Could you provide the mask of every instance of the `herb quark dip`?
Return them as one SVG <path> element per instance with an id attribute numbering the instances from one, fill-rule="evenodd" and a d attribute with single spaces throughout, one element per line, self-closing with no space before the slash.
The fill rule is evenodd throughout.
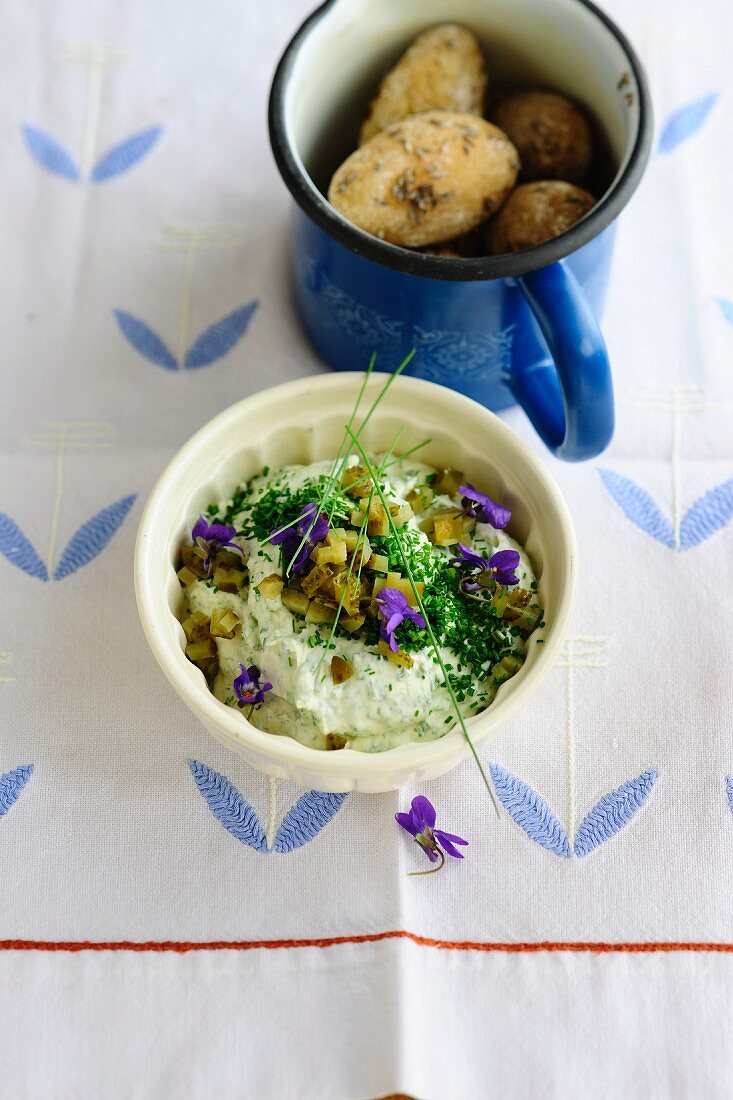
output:
<path id="1" fill-rule="evenodd" d="M 440 739 L 462 718 L 488 707 L 501 683 L 520 670 L 529 633 L 542 623 L 536 583 L 528 555 L 504 530 L 512 514 L 466 482 L 460 470 L 436 470 L 412 458 L 379 456 L 368 463 L 354 455 L 340 460 L 264 470 L 240 487 L 231 500 L 211 505 L 193 528 L 191 544 L 182 546 L 179 576 L 185 591 L 187 656 L 201 668 L 214 695 L 227 705 L 240 708 L 252 724 L 271 734 L 289 736 L 312 748 L 379 752 L 404 743 Z"/>

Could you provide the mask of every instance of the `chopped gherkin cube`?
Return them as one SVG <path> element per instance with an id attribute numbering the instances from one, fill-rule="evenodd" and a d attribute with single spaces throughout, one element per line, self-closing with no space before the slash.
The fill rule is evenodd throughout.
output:
<path id="1" fill-rule="evenodd" d="M 390 532 L 390 525 L 388 515 L 380 500 L 374 499 L 369 506 L 367 529 L 367 534 L 375 536 L 387 536 Z"/>
<path id="2" fill-rule="evenodd" d="M 451 496 L 456 495 L 460 486 L 465 483 L 464 473 L 459 470 L 448 468 L 440 472 L 435 480 L 432 484 L 433 491 L 437 494 Z"/>
<path id="3" fill-rule="evenodd" d="M 455 544 L 463 538 L 465 533 L 462 516 L 450 512 L 433 516 L 433 540 L 436 545 L 447 546 Z"/>
<path id="4" fill-rule="evenodd" d="M 339 617 L 338 623 L 339 627 L 342 627 L 350 633 L 354 633 L 362 627 L 366 619 L 365 614 L 361 614 L 353 616 Z"/>
<path id="5" fill-rule="evenodd" d="M 282 602 L 285 607 L 293 613 L 305 616 L 308 610 L 310 602 L 308 597 L 305 593 L 289 588 L 283 588 L 281 595 Z"/>
<path id="6" fill-rule="evenodd" d="M 334 654 L 331 660 L 330 669 L 333 683 L 337 685 L 342 683 L 349 679 L 355 675 L 355 668 L 352 662 Z"/>
<path id="7" fill-rule="evenodd" d="M 283 578 L 277 573 L 272 573 L 262 579 L 257 586 L 257 590 L 263 598 L 272 599 L 276 599 L 281 593 L 284 585 Z"/>
<path id="8" fill-rule="evenodd" d="M 240 621 L 238 617 L 234 612 L 227 608 L 219 607 L 215 607 L 212 612 L 210 629 L 212 637 L 217 637 L 230 639 L 233 638 L 237 629 L 240 625 Z"/>
<path id="9" fill-rule="evenodd" d="M 214 585 L 222 591 L 233 593 L 237 593 L 244 583 L 246 574 L 244 569 L 232 567 L 226 564 L 217 564 L 214 572 L 213 579 Z"/>
<path id="10" fill-rule="evenodd" d="M 331 607 L 324 603 L 318 599 L 313 599 L 309 605 L 306 614 L 306 621 L 322 624 L 330 624 L 336 621 L 337 613 L 336 608 Z"/>
<path id="11" fill-rule="evenodd" d="M 210 620 L 202 611 L 196 611 L 183 620 L 182 626 L 188 642 L 202 640 L 208 638 L 210 633 Z"/>
<path id="12" fill-rule="evenodd" d="M 386 555 L 375 554 L 373 553 L 365 564 L 365 568 L 378 572 L 388 573 L 389 569 L 389 559 Z"/>
<path id="13" fill-rule="evenodd" d="M 337 540 L 333 545 L 327 546 L 316 546 L 310 555 L 312 560 L 318 565 L 324 565 L 330 563 L 346 562 L 347 552 L 347 547 L 345 541 Z"/>
<path id="14" fill-rule="evenodd" d="M 324 584 L 332 579 L 332 575 L 325 564 L 321 565 L 319 564 L 314 567 L 309 574 L 303 577 L 301 584 L 304 591 L 308 597 L 313 597 Z"/>
<path id="15" fill-rule="evenodd" d="M 426 484 L 421 486 L 417 486 L 407 495 L 406 499 L 416 513 L 424 513 L 431 506 L 434 496 L 433 488 Z"/>
<path id="16" fill-rule="evenodd" d="M 396 652 L 393 651 L 387 642 L 380 638 L 377 647 L 377 652 L 388 659 L 391 663 L 408 669 L 413 667 L 414 661 L 410 654 L 401 649 Z"/>
<path id="17" fill-rule="evenodd" d="M 499 616 L 503 616 L 505 610 L 507 605 L 508 595 L 507 590 L 500 585 L 498 583 L 490 601 L 490 606 Z"/>
<path id="18" fill-rule="evenodd" d="M 195 641 L 188 644 L 185 651 L 187 657 L 194 662 L 203 660 L 216 655 L 217 651 L 215 642 L 210 638 L 199 641 Z"/>
<path id="19" fill-rule="evenodd" d="M 504 682 L 516 674 L 522 666 L 522 662 L 520 658 L 512 655 L 507 655 L 494 665 L 491 671 L 491 675 L 496 682 L 500 684 Z"/>
<path id="20" fill-rule="evenodd" d="M 181 546 L 181 557 L 184 567 L 186 567 L 198 577 L 204 576 L 206 565 L 205 560 L 205 555 L 198 546 L 193 545 Z"/>
<path id="21" fill-rule="evenodd" d="M 368 490 L 371 478 L 366 468 L 361 465 L 355 465 L 346 469 L 342 477 L 342 486 L 349 495 L 356 497 L 363 497 Z"/>
<path id="22" fill-rule="evenodd" d="M 402 593 L 406 598 L 410 606 L 415 607 L 419 606 L 418 595 L 422 597 L 425 587 L 425 583 L 421 581 L 415 581 L 414 586 L 410 580 L 395 572 L 390 572 L 384 577 L 378 577 L 374 582 L 372 595 L 376 597 L 382 588 L 390 588 Z"/>
<path id="23" fill-rule="evenodd" d="M 184 565 L 177 573 L 177 577 L 184 586 L 188 587 L 195 583 L 201 577 L 189 567 Z"/>

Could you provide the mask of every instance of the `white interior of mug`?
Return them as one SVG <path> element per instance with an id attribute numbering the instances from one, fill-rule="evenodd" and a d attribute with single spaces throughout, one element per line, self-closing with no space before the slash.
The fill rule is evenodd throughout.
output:
<path id="1" fill-rule="evenodd" d="M 600 15 L 580 0 L 338 0 L 309 31 L 298 50 L 286 91 L 284 109 L 286 128 L 292 150 L 316 186 L 325 187 L 324 168 L 329 161 L 330 171 L 354 147 L 356 132 L 380 78 L 420 31 L 437 22 L 460 22 L 473 31 L 481 41 L 488 61 L 489 85 L 529 85 L 549 87 L 569 95 L 588 108 L 603 131 L 616 172 L 614 180 L 621 177 L 634 147 L 640 124 L 639 94 L 633 67 L 620 42 Z"/>

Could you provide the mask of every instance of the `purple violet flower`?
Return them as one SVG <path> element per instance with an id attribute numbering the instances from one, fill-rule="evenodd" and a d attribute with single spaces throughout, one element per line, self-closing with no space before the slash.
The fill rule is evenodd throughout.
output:
<path id="1" fill-rule="evenodd" d="M 505 587 L 518 584 L 519 579 L 515 572 L 520 562 L 520 555 L 518 551 L 507 549 L 495 552 L 489 560 L 488 567 L 492 571 L 497 582 Z"/>
<path id="2" fill-rule="evenodd" d="M 500 584 L 506 587 L 520 583 L 514 571 L 520 564 L 520 554 L 514 550 L 506 549 L 497 551 L 488 560 L 465 545 L 458 543 L 458 556 L 452 559 L 450 564 L 458 568 L 468 567 L 471 572 L 491 572 L 495 580 Z M 480 585 L 472 578 L 464 578 L 461 582 L 461 586 L 464 591 L 476 591 Z"/>
<path id="3" fill-rule="evenodd" d="M 240 674 L 233 682 L 233 690 L 240 707 L 257 705 L 263 702 L 267 691 L 273 690 L 271 682 L 260 683 L 260 669 L 254 665 L 248 667 L 241 663 L 240 668 Z"/>
<path id="4" fill-rule="evenodd" d="M 304 569 L 314 546 L 325 538 L 329 531 L 329 525 L 326 515 L 318 512 L 319 506 L 315 501 L 306 505 L 295 525 L 275 529 L 269 536 L 270 543 L 274 545 L 282 544 L 284 561 L 288 571 L 298 573 Z"/>
<path id="5" fill-rule="evenodd" d="M 504 529 L 511 519 L 511 511 L 494 502 L 489 496 L 478 491 L 469 482 L 466 485 L 460 486 L 458 492 L 463 495 L 464 514 L 471 515 L 481 522 L 489 524 L 496 529 Z"/>
<path id="6" fill-rule="evenodd" d="M 458 556 L 450 560 L 450 564 L 458 568 L 466 566 L 470 567 L 471 571 L 485 571 L 488 567 L 488 562 L 484 557 L 464 544 L 458 543 Z"/>
<path id="7" fill-rule="evenodd" d="M 427 797 L 418 794 L 412 801 L 409 813 L 396 813 L 395 818 L 398 824 L 409 833 L 426 854 L 431 863 L 438 863 L 431 871 L 413 872 L 411 874 L 424 874 L 439 870 L 445 862 L 445 853 L 457 859 L 464 859 L 463 854 L 456 849 L 455 845 L 467 846 L 468 842 L 460 837 L 434 828 L 436 820 L 436 810 Z"/>
<path id="8" fill-rule="evenodd" d="M 242 548 L 232 541 L 236 533 L 234 526 L 217 523 L 210 524 L 202 514 L 192 529 L 191 536 L 192 542 L 198 551 L 203 563 L 204 575 L 208 577 L 211 573 L 212 557 L 218 549 L 225 547 L 243 553 Z"/>
<path id="9" fill-rule="evenodd" d="M 404 593 L 396 589 L 384 587 L 379 590 L 376 600 L 382 617 L 380 628 L 380 635 L 389 645 L 393 652 L 398 652 L 399 646 L 394 637 L 394 631 L 404 621 L 408 619 L 423 630 L 427 627 L 423 616 L 410 606 Z"/>

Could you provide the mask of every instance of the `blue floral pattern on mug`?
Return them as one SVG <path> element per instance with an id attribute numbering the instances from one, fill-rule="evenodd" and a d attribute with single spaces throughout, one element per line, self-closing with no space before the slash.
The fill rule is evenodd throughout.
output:
<path id="1" fill-rule="evenodd" d="M 469 336 L 459 331 L 441 330 L 426 331 L 418 326 L 413 326 L 414 344 L 419 353 L 416 375 L 432 381 L 444 382 L 448 373 L 455 381 L 476 380 L 499 380 L 509 371 L 511 359 L 513 325 L 495 334 L 488 333 L 481 336 Z"/>

